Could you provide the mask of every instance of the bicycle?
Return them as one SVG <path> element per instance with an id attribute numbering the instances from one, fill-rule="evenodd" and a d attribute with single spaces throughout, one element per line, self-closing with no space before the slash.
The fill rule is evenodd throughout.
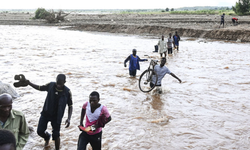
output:
<path id="1" fill-rule="evenodd" d="M 155 60 L 154 60 L 149 57 L 148 55 L 144 55 L 144 56 L 148 56 L 149 60 L 150 58 L 151 60 L 149 65 L 148 69 L 144 71 L 141 75 L 139 79 L 139 89 L 143 92 L 149 92 L 154 89 L 155 86 L 157 82 L 158 78 L 158 77 L 155 71 L 154 72 L 154 67 L 157 63 L 159 61 Z M 155 78 L 155 79 L 153 82 L 153 78 Z"/>

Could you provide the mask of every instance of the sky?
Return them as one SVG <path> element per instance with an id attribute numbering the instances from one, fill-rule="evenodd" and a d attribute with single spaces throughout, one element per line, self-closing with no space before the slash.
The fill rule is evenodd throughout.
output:
<path id="1" fill-rule="evenodd" d="M 183 0 L 66 0 L 13 0 L 6 0 L 0 4 L 0 9 L 35 9 L 39 8 L 52 9 L 154 9 L 177 8 L 184 7 L 203 6 L 226 6 L 230 7 L 235 5 L 235 3 L 239 0 Z"/>

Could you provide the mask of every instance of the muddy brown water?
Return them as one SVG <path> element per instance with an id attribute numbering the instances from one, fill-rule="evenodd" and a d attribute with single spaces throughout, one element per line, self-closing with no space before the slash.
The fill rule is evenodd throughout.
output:
<path id="1" fill-rule="evenodd" d="M 159 37 L 136 36 L 132 35 L 74 31 L 60 30 L 56 27 L 20 26 L 0 26 L 0 47 L 1 81 L 6 83 L 13 84 L 15 74 L 24 74 L 31 82 L 42 85 L 55 80 L 56 74 L 65 73 L 67 77 L 66 85 L 71 89 L 73 95 L 74 107 L 70 128 L 64 128 L 64 122 L 68 116 L 66 112 L 64 116 L 61 129 L 61 149 L 66 150 L 76 149 L 78 137 L 80 133 L 77 127 L 80 120 L 80 113 L 83 103 L 88 101 L 88 95 L 95 90 L 100 93 L 101 103 L 106 105 L 112 117 L 112 121 L 103 128 L 102 146 L 104 150 L 115 150 L 148 149 L 152 150 L 215 149 L 249 149 L 250 122 L 249 118 L 250 112 L 249 98 L 250 88 L 250 55 L 249 44 L 235 43 L 226 43 L 222 41 L 207 41 L 203 39 L 194 39 L 182 38 L 180 45 L 180 52 L 168 57 L 167 67 L 183 81 L 181 84 L 175 79 L 168 75 L 162 80 L 163 94 L 159 95 L 153 92 L 149 93 L 142 93 L 138 87 L 139 76 L 148 66 L 148 62 L 140 62 L 141 70 L 137 72 L 136 78 L 130 78 L 128 74 L 128 68 L 124 68 L 123 62 L 127 56 L 131 54 L 132 49 L 136 47 L 138 56 L 145 59 L 144 54 L 150 55 L 155 59 L 159 59 L 159 54 L 152 52 Z M 13 108 L 24 112 L 29 126 L 34 129 L 24 149 L 41 150 L 45 141 L 36 134 L 37 124 L 47 92 L 40 92 L 28 87 L 15 89 L 21 96 L 14 101 Z M 53 141 L 48 149 L 54 149 Z M 50 123 L 47 130 L 51 132 Z"/>

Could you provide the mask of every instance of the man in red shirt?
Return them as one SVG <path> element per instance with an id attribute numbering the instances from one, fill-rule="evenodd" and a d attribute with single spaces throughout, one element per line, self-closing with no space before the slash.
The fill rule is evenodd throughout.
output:
<path id="1" fill-rule="evenodd" d="M 236 17 L 232 18 L 233 25 L 237 25 L 238 23 L 238 18 L 234 18 Z"/>

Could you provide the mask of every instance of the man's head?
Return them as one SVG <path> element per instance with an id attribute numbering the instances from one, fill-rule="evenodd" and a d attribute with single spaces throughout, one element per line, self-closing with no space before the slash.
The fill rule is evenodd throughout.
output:
<path id="1" fill-rule="evenodd" d="M 56 85 L 57 89 L 62 90 L 64 86 L 64 85 L 66 82 L 66 76 L 63 74 L 59 74 L 56 79 Z"/>
<path id="2" fill-rule="evenodd" d="M 175 31 L 175 35 L 177 35 L 177 31 Z"/>
<path id="3" fill-rule="evenodd" d="M 12 132 L 8 130 L 5 130 L 1 129 L 0 132 L 0 150 L 16 150 L 16 140 Z"/>
<path id="4" fill-rule="evenodd" d="M 173 36 L 172 35 L 172 33 L 169 33 L 169 37 Z"/>
<path id="5" fill-rule="evenodd" d="M 135 57 L 136 55 L 137 50 L 135 49 L 133 49 L 132 52 Z"/>
<path id="6" fill-rule="evenodd" d="M 2 94 L 0 96 L 0 116 L 6 118 L 7 116 L 8 118 L 12 109 L 12 99 L 11 95 L 10 95 L 6 93 Z"/>
<path id="7" fill-rule="evenodd" d="M 96 108 L 98 105 L 100 99 L 99 94 L 98 92 L 94 91 L 90 94 L 89 98 L 89 102 L 91 106 L 91 107 Z"/>
<path id="8" fill-rule="evenodd" d="M 166 58 L 164 57 L 161 58 L 160 66 L 163 67 L 164 66 L 166 62 Z"/>
<path id="9" fill-rule="evenodd" d="M 222 14 L 225 15 L 225 13 Z"/>
<path id="10" fill-rule="evenodd" d="M 162 35 L 162 40 L 164 40 L 164 35 Z"/>

